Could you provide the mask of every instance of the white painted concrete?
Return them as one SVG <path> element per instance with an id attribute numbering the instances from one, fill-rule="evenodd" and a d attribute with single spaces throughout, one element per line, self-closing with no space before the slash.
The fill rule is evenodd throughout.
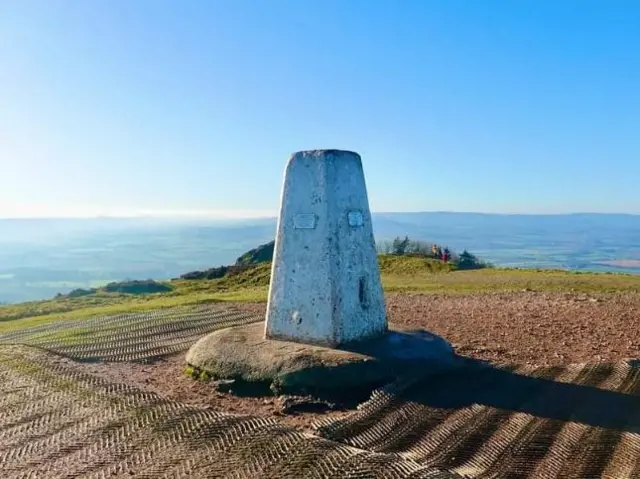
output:
<path id="1" fill-rule="evenodd" d="M 387 330 L 384 298 L 380 279 L 364 175 L 360 157 L 357 153 L 335 150 L 300 151 L 291 157 L 286 168 L 276 240 L 266 320 L 266 338 L 278 339 L 333 346 L 376 336 Z"/>

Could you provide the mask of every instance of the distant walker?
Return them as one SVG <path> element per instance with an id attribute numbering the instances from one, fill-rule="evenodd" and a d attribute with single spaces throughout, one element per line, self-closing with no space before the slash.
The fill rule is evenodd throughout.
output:
<path id="1" fill-rule="evenodd" d="M 286 167 L 273 261 L 266 320 L 265 338 L 332 346 L 367 339 L 384 334 L 387 330 L 384 298 L 381 284 L 364 175 L 360 156 L 353 152 L 335 150 L 300 151 L 291 157 Z"/>

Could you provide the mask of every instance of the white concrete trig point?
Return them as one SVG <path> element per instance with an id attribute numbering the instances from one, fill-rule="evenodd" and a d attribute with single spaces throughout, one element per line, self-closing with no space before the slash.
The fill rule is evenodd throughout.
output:
<path id="1" fill-rule="evenodd" d="M 335 150 L 318 150 L 294 153 L 287 164 L 281 200 L 266 319 L 265 338 L 331 346 L 368 339 L 384 334 L 387 330 L 384 298 L 381 284 L 364 175 L 360 156 L 354 152 Z"/>

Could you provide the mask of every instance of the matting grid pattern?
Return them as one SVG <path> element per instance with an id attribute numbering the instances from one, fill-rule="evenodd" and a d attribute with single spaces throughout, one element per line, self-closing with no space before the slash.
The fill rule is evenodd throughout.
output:
<path id="1" fill-rule="evenodd" d="M 420 377 L 408 377 L 373 393 L 372 398 L 347 417 L 320 421 L 312 434 L 299 432 L 272 419 L 230 415 L 186 405 L 125 385 L 115 384 L 73 368 L 71 363 L 59 360 L 58 353 L 76 360 L 148 361 L 189 348 L 200 337 L 216 329 L 258 321 L 259 317 L 214 305 L 61 322 L 31 328 L 0 336 L 0 459 L 0 477 L 199 477 L 276 478 L 321 477 L 383 478 L 511 477 L 640 478 L 640 367 L 624 363 L 598 363 L 545 367 L 523 366 L 489 367 L 472 362 L 457 372 Z"/>

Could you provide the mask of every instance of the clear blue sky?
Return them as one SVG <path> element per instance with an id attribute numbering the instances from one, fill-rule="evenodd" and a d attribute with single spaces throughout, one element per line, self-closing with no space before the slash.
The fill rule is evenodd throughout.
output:
<path id="1" fill-rule="evenodd" d="M 211 211 L 232 215 L 267 214 L 277 211 L 283 168 L 290 153 L 300 149 L 339 148 L 357 150 L 362 156 L 373 211 L 581 212 L 640 212 L 640 4 L 636 1 L 347 0 L 251 1 L 0 0 L 0 216 L 35 215 L 122 214 L 149 210 L 170 212 Z"/>

